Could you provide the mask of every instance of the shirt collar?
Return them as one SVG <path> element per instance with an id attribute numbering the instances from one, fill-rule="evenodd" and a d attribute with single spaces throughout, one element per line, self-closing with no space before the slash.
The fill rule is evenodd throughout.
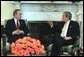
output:
<path id="1" fill-rule="evenodd" d="M 71 21 L 69 20 L 66 22 L 64 23 L 69 23 Z"/>

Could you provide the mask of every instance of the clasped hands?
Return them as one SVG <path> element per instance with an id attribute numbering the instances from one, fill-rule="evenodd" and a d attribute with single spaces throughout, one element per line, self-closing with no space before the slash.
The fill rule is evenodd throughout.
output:
<path id="1" fill-rule="evenodd" d="M 18 30 L 13 31 L 12 34 L 15 35 L 24 34 L 24 31 L 22 30 L 16 29 Z"/>
<path id="2" fill-rule="evenodd" d="M 69 40 L 73 38 L 69 36 L 70 37 L 64 37 L 65 40 Z"/>

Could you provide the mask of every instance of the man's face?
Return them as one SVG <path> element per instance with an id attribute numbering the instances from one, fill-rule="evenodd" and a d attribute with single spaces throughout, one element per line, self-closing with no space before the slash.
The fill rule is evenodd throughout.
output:
<path id="1" fill-rule="evenodd" d="M 63 12 L 62 19 L 62 21 L 65 22 L 68 20 L 68 16 L 67 18 Z"/>
<path id="2" fill-rule="evenodd" d="M 15 13 L 15 18 L 19 20 L 21 19 L 21 15 L 22 15 L 21 11 L 17 11 L 16 15 Z"/>

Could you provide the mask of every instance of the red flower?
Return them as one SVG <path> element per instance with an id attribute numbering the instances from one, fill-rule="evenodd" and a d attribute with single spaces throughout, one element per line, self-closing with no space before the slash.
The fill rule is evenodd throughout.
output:
<path id="1" fill-rule="evenodd" d="M 23 37 L 23 39 L 19 39 L 15 41 L 15 44 L 14 41 L 11 45 L 11 53 L 12 53 L 18 56 L 29 56 L 30 54 L 30 53 L 34 55 L 35 54 L 42 54 L 46 53 L 44 49 L 44 47 L 39 40 L 35 39 L 36 38 L 27 37 Z"/>

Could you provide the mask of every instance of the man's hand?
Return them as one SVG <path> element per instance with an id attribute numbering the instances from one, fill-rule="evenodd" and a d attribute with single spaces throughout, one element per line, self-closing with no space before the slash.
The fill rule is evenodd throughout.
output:
<path id="1" fill-rule="evenodd" d="M 12 32 L 12 35 L 18 34 L 17 35 L 19 34 L 18 31 L 18 30 L 16 30 Z"/>
<path id="2" fill-rule="evenodd" d="M 69 40 L 72 39 L 70 36 L 68 37 L 64 37 L 65 40 Z"/>
<path id="3" fill-rule="evenodd" d="M 53 22 L 52 21 L 48 21 L 48 23 L 51 27 L 52 29 L 53 25 Z"/>
<path id="4" fill-rule="evenodd" d="M 18 30 L 16 30 L 12 32 L 13 36 L 14 34 L 18 35 L 22 33 L 24 34 L 24 31 L 22 30 L 16 29 Z"/>
<path id="5" fill-rule="evenodd" d="M 19 30 L 19 34 L 23 33 L 24 35 L 24 31 L 23 30 Z"/>

